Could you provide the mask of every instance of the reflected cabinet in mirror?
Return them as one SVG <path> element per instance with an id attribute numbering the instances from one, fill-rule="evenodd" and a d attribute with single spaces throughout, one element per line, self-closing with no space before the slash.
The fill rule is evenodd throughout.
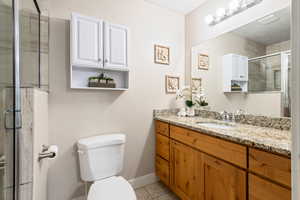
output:
<path id="1" fill-rule="evenodd" d="M 291 110 L 290 95 L 291 79 L 290 81 L 291 61 L 290 25 L 291 21 L 290 16 L 290 7 L 287 7 L 241 27 L 192 47 L 191 52 L 191 75 L 190 80 L 197 79 L 202 79 L 202 88 L 208 99 L 211 109 L 218 111 L 225 110 L 231 112 L 241 109 L 250 114 L 277 117 L 290 117 Z"/>

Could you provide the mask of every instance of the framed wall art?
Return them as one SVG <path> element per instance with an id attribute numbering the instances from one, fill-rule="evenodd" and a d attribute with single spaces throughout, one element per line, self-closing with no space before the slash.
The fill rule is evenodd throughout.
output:
<path id="1" fill-rule="evenodd" d="M 163 46 L 159 45 L 155 45 L 154 48 L 154 61 L 156 64 L 160 64 L 169 65 L 170 63 L 170 48 L 168 47 Z"/>
<path id="2" fill-rule="evenodd" d="M 195 93 L 200 92 L 200 91 L 202 87 L 202 79 L 200 78 L 192 78 L 191 85 L 192 92 Z"/>
<path id="3" fill-rule="evenodd" d="M 180 85 L 180 77 L 176 76 L 172 76 L 166 75 L 165 80 L 166 93 L 168 94 L 172 94 L 176 93 L 179 89 Z"/>
<path id="4" fill-rule="evenodd" d="M 209 68 L 209 56 L 206 54 L 198 54 L 198 69 L 201 70 L 208 70 Z"/>

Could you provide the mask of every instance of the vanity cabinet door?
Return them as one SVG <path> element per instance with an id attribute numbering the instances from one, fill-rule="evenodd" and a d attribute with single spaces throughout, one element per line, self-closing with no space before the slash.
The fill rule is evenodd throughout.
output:
<path id="1" fill-rule="evenodd" d="M 186 200 L 198 200 L 197 193 L 200 188 L 198 183 L 197 174 L 197 158 L 198 152 L 190 147 L 180 143 L 173 140 L 171 142 L 171 153 L 170 172 L 171 176 L 170 179 L 170 187 L 181 199 Z"/>
<path id="2" fill-rule="evenodd" d="M 76 66 L 87 67 L 103 67 L 103 21 L 95 18 L 83 16 L 74 13 L 72 14 L 71 39 L 71 64 Z"/>
<path id="3" fill-rule="evenodd" d="M 203 153 L 201 161 L 202 163 L 200 176 L 202 181 L 201 188 L 202 186 L 201 193 L 202 197 L 199 199 L 204 200 L 246 200 L 246 172 L 238 168 L 233 166 L 213 157 L 209 156 Z"/>
<path id="4" fill-rule="evenodd" d="M 249 200 L 291 200 L 291 190 L 284 187 L 283 187 L 259 177 L 251 174 L 249 174 Z"/>

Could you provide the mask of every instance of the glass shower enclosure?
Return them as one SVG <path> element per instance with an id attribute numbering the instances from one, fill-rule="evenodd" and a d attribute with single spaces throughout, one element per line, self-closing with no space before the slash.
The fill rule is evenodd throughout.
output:
<path id="1" fill-rule="evenodd" d="M 0 200 L 21 200 L 30 197 L 32 189 L 28 183 L 28 194 L 24 195 L 21 191 L 22 186 L 26 184 L 21 177 L 20 165 L 24 165 L 24 159 L 20 159 L 21 152 L 20 143 L 20 139 L 22 135 L 21 96 L 21 89 L 27 87 L 37 87 L 42 88 L 47 85 L 41 78 L 42 71 L 41 64 L 41 15 L 39 7 L 35 0 L 0 0 Z"/>
<path id="2" fill-rule="evenodd" d="M 249 59 L 249 80 L 248 91 L 256 93 L 261 92 L 279 92 L 281 95 L 281 117 L 291 117 L 291 94 L 290 96 L 291 89 L 291 51 L 284 51 L 276 53 L 254 58 Z"/>

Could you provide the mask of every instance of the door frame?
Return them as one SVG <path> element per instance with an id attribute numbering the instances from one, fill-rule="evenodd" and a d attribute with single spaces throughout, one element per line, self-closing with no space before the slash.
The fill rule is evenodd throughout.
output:
<path id="1" fill-rule="evenodd" d="M 300 41 L 299 37 L 300 31 L 300 0 L 292 0 L 292 54 L 297 56 L 292 56 L 292 89 L 291 87 L 292 95 L 292 153 L 292 200 L 300 200 L 300 134 L 300 92 L 300 51 Z"/>

